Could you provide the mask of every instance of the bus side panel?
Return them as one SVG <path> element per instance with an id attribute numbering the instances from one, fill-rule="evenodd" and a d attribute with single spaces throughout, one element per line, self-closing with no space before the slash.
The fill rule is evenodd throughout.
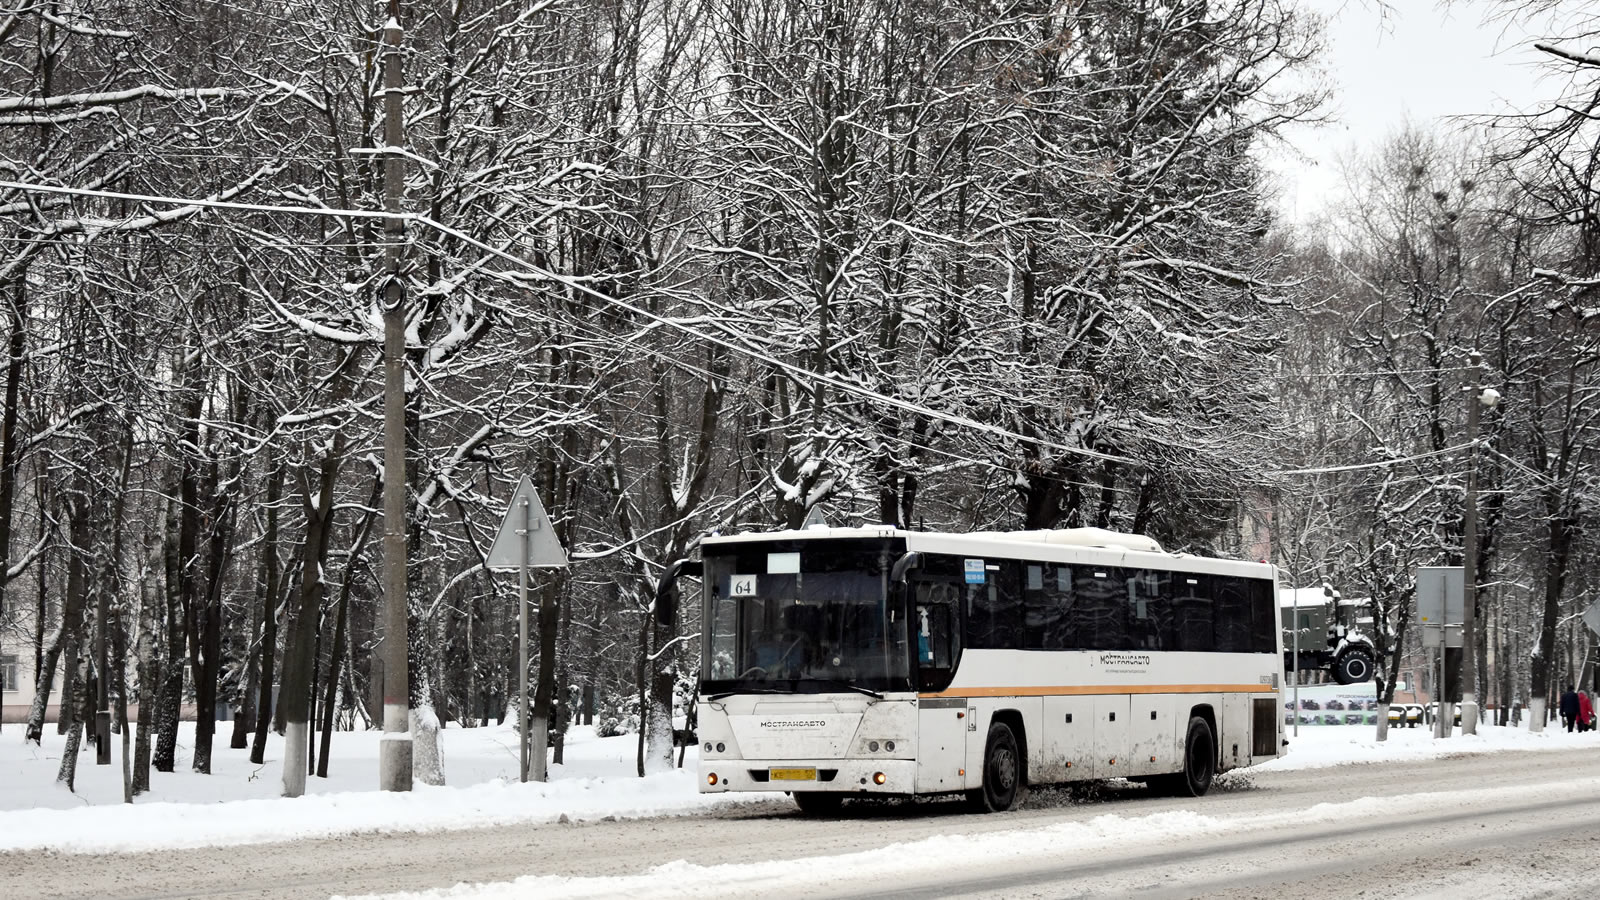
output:
<path id="1" fill-rule="evenodd" d="M 1222 696 L 1218 761 L 1218 772 L 1250 764 L 1250 726 L 1251 722 L 1250 695 L 1239 693 L 1230 693 Z"/>
<path id="2" fill-rule="evenodd" d="M 1037 769 L 1031 769 L 1034 779 L 1041 783 L 1088 779 L 1092 777 L 1094 750 L 1094 699 L 1087 696 L 1049 696 L 1042 699 L 1040 738 L 1029 745 L 1040 747 L 1040 761 Z"/>
<path id="3" fill-rule="evenodd" d="M 1021 715 L 1023 733 L 1014 735 L 1028 762 L 1027 780 L 1034 781 L 1033 766 L 1041 751 L 1040 741 L 1041 697 L 1009 697 L 1005 698 L 974 698 L 968 703 L 976 709 L 976 715 L 968 715 L 972 722 L 967 733 L 967 789 L 976 789 L 982 785 L 982 774 L 989 731 L 997 713 L 1003 711 L 1015 711 Z"/>
<path id="4" fill-rule="evenodd" d="M 1120 777 L 1128 773 L 1129 765 L 1131 699 L 1128 694 L 1114 695 L 1098 695 L 1092 698 L 1095 711 L 1094 728 L 1094 763 L 1091 777 L 1098 779 Z"/>
<path id="5" fill-rule="evenodd" d="M 915 790 L 919 795 L 961 790 L 965 788 L 966 749 L 968 724 L 967 701 L 962 698 L 932 700 L 922 699 L 918 709 L 917 760 Z"/>
<path id="6" fill-rule="evenodd" d="M 1172 694 L 1138 694 L 1131 698 L 1132 711 L 1130 724 L 1131 746 L 1127 770 L 1119 773 L 1125 776 L 1169 773 L 1181 767 L 1182 736 L 1179 732 L 1176 712 L 1177 700 Z"/>

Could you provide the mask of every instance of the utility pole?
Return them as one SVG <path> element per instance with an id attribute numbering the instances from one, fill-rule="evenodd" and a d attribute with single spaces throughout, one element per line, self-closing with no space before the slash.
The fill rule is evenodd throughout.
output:
<path id="1" fill-rule="evenodd" d="M 383 171 L 385 212 L 390 214 L 384 221 L 384 419 L 383 652 L 383 733 L 379 756 L 379 784 L 381 790 L 408 791 L 412 788 L 412 745 L 408 727 L 409 692 L 406 545 L 406 362 L 404 293 L 401 278 L 401 245 L 405 229 L 400 214 L 403 188 L 402 37 L 399 0 L 388 0 L 389 17 L 383 28 L 385 112 Z"/>
<path id="2" fill-rule="evenodd" d="M 1463 735 L 1475 734 L 1478 715 L 1476 696 L 1476 590 L 1478 558 L 1477 517 L 1477 449 L 1479 425 L 1479 405 L 1494 407 L 1499 398 L 1498 392 L 1482 389 L 1481 353 L 1473 349 L 1469 354 L 1470 381 L 1467 387 L 1467 427 L 1468 448 L 1463 529 L 1463 610 L 1461 679 L 1462 685 L 1461 724 Z"/>
<path id="3" fill-rule="evenodd" d="M 519 716 L 518 721 L 520 782 L 525 783 L 529 780 L 530 718 L 530 706 L 528 692 L 528 606 L 529 566 L 532 556 L 533 514 L 530 499 L 524 498 L 517 501 L 516 505 L 507 515 L 513 514 L 520 510 L 522 520 L 521 537 L 522 563 L 519 567 L 519 605 L 518 626 L 519 666 L 518 673 L 519 695 Z"/>

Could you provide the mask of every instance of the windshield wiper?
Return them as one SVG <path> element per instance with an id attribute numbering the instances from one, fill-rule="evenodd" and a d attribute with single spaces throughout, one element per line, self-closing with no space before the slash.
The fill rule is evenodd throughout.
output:
<path id="1" fill-rule="evenodd" d="M 796 692 L 792 690 L 783 690 L 771 688 L 750 688 L 720 692 L 707 697 L 707 702 L 712 702 L 736 695 L 747 694 L 762 694 L 766 695 L 777 694 L 791 694 Z"/>
<path id="2" fill-rule="evenodd" d="M 879 692 L 859 686 L 843 680 L 822 678 L 822 679 L 813 678 L 806 680 L 833 686 L 868 696 L 878 700 L 883 700 L 884 696 Z"/>

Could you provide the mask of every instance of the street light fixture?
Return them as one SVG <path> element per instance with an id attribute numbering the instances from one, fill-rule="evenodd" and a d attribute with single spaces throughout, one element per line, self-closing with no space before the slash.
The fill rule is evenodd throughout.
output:
<path id="1" fill-rule="evenodd" d="M 1477 517 L 1477 450 L 1480 407 L 1492 408 L 1498 404 L 1501 395 L 1493 389 L 1481 387 L 1481 355 L 1475 350 L 1468 353 L 1471 382 L 1468 386 L 1467 415 L 1468 450 L 1463 530 L 1463 610 L 1461 679 L 1462 683 L 1461 723 L 1463 735 L 1475 734 L 1478 715 L 1476 696 L 1476 661 L 1475 652 L 1476 586 L 1478 562 Z"/>

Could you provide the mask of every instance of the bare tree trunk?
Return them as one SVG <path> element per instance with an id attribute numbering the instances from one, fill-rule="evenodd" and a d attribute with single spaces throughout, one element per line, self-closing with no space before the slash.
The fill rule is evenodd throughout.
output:
<path id="1" fill-rule="evenodd" d="M 65 628 L 59 623 L 44 652 L 42 663 L 36 666 L 35 692 L 25 727 L 25 741 L 38 745 L 42 738 L 43 726 L 57 668 L 65 639 Z"/>
<path id="2" fill-rule="evenodd" d="M 197 773 L 210 774 L 213 742 L 216 729 L 217 690 L 222 660 L 221 635 L 223 611 L 223 583 L 232 553 L 235 507 L 228 492 L 220 492 L 214 496 L 210 519 L 212 527 L 207 554 L 207 575 L 205 604 L 199 611 L 197 626 L 191 633 L 190 640 L 199 644 L 191 653 L 194 669 L 197 712 L 195 741 L 192 768 Z M 221 477 L 231 483 L 234 472 Z"/>
<path id="3" fill-rule="evenodd" d="M 5 619 L 9 568 L 11 568 L 10 547 L 12 534 L 18 457 L 17 420 L 26 343 L 28 298 L 26 277 L 14 281 L 11 308 L 11 321 L 7 345 L 7 362 L 4 407 L 0 414 L 0 622 Z M 0 681 L 0 708 L 4 705 L 4 684 Z"/>
<path id="4" fill-rule="evenodd" d="M 326 779 L 328 768 L 328 756 L 331 745 L 331 735 L 334 725 L 334 713 L 338 686 L 340 682 L 340 668 L 344 650 L 348 600 L 348 572 L 338 600 L 333 645 L 329 657 L 323 708 L 320 754 L 317 758 L 316 775 Z"/>
<path id="5" fill-rule="evenodd" d="M 262 638 L 260 644 L 260 678 L 254 738 L 249 759 L 256 765 L 263 764 L 267 733 L 275 714 L 273 689 L 275 655 L 277 640 L 277 611 L 282 594 L 277 546 L 278 542 L 278 509 L 284 472 L 282 465 L 273 465 L 268 476 L 266 499 L 266 522 L 261 556 Z"/>
<path id="6" fill-rule="evenodd" d="M 158 687 L 163 682 L 162 663 L 158 648 L 156 635 L 160 632 L 162 619 L 158 611 L 164 608 L 164 593 L 146 590 L 148 582 L 142 582 L 140 586 L 141 600 L 140 625 L 136 648 L 136 668 L 139 684 L 139 696 L 134 754 L 132 793 L 136 795 L 149 791 L 149 773 L 151 766 L 151 743 Z M 152 549 L 152 557 L 158 560 L 160 553 L 159 545 Z"/>
<path id="7" fill-rule="evenodd" d="M 337 437 L 320 464 L 316 487 L 301 473 L 302 508 L 306 518 L 306 531 L 299 574 L 300 584 L 295 603 L 293 627 L 286 647 L 282 686 L 279 699 L 285 723 L 285 748 L 283 768 L 283 796 L 298 797 L 304 793 L 305 780 L 309 770 L 309 719 L 316 661 L 315 653 L 324 589 L 322 578 L 332 526 L 335 484 L 343 450 L 343 438 Z"/>
<path id="8" fill-rule="evenodd" d="M 156 731 L 153 764 L 156 771 L 171 772 L 175 769 L 177 734 L 181 717 L 185 674 L 185 653 L 184 602 L 182 598 L 182 572 L 187 558 L 182 552 L 185 515 L 181 498 L 169 501 L 164 560 L 167 577 L 162 594 L 162 624 L 166 638 L 164 658 L 161 667 L 162 680 L 155 702 L 153 724 Z"/>
<path id="9" fill-rule="evenodd" d="M 67 728 L 67 736 L 56 781 L 75 793 L 75 774 L 83 730 L 83 725 L 77 713 L 87 698 L 86 683 L 87 660 L 80 660 L 76 666 L 78 670 L 71 679 L 70 700 L 67 696 L 63 697 L 60 720 Z"/>

